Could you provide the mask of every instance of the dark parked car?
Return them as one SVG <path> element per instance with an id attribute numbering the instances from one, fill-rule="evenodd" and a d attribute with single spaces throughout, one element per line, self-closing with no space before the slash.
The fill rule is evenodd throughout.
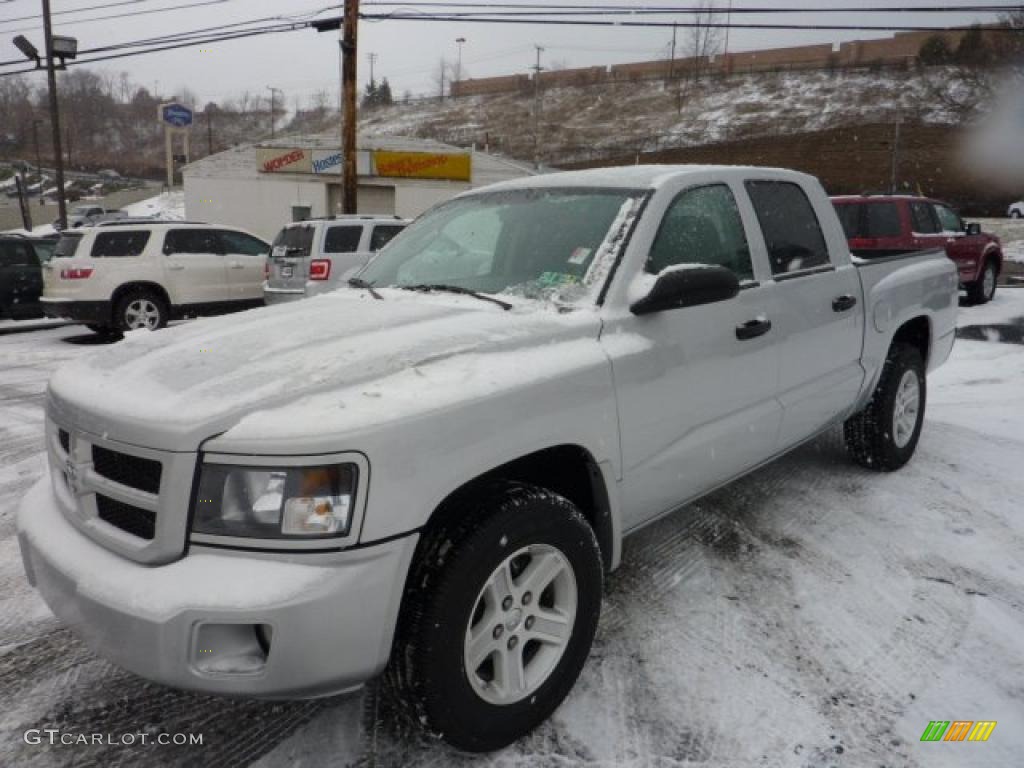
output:
<path id="1" fill-rule="evenodd" d="M 42 254 L 48 246 L 51 250 L 55 241 L 4 235 L 0 235 L 0 317 L 15 319 L 24 319 L 44 316 L 39 301 L 43 286 L 41 270 L 41 263 L 48 257 Z"/>

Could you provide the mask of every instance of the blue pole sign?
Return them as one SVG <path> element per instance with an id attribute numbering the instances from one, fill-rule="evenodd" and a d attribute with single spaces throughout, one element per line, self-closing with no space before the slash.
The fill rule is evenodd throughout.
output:
<path id="1" fill-rule="evenodd" d="M 193 122 L 193 113 L 191 109 L 179 103 L 162 104 L 161 111 L 161 116 L 163 121 L 172 127 L 183 128 L 190 126 Z"/>

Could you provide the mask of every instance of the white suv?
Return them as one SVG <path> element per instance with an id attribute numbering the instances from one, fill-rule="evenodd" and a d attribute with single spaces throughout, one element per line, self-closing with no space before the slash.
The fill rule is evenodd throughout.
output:
<path id="1" fill-rule="evenodd" d="M 320 219 L 312 219 L 288 224 L 279 233 L 273 243 L 268 280 L 263 290 L 267 304 L 293 300 L 335 289 L 343 277 L 361 267 L 378 251 L 407 226 L 409 221 L 392 216 L 344 215 Z"/>
<path id="2" fill-rule="evenodd" d="M 205 314 L 216 314 L 263 305 L 262 284 L 265 278 L 269 244 L 246 231 L 201 223 L 135 223 L 84 228 L 62 234 L 51 261 L 44 267 L 42 306 L 46 316 L 76 320 L 96 331 L 162 328 L 170 319 Z"/>

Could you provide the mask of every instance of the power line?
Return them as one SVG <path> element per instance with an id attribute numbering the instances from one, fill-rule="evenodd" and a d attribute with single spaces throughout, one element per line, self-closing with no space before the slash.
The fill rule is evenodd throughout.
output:
<path id="1" fill-rule="evenodd" d="M 108 20 L 170 12 L 191 8 L 223 4 L 233 0 L 201 0 L 201 1 L 174 6 L 93 17 L 82 19 L 76 19 L 63 22 L 59 25 L 66 25 L 70 24 L 81 25 Z M 31 27 L 24 27 L 16 29 L 1 29 L 1 33 L 18 33 L 39 30 L 39 25 Z"/>
<path id="2" fill-rule="evenodd" d="M 603 6 L 522 2 L 506 3 L 436 2 L 385 2 L 381 0 L 370 0 L 362 6 L 386 7 L 397 6 L 401 8 L 419 7 L 464 8 L 499 12 L 498 9 L 554 11 L 579 11 L 583 13 L 611 11 L 622 13 L 642 14 L 653 13 L 705 14 L 716 10 L 705 6 L 650 6 L 611 5 Z M 976 4 L 896 7 L 892 6 L 877 6 L 869 7 L 859 6 L 791 7 L 732 8 L 731 13 L 753 15 L 791 13 L 968 13 L 993 13 L 1024 10 L 1024 5 L 1018 4 Z"/>
<path id="3" fill-rule="evenodd" d="M 115 2 L 51 12 L 51 16 L 66 15 L 94 10 L 98 10 L 129 5 L 135 5 L 148 2 L 154 2 L 157 0 L 120 0 L 119 2 Z M 3 23 L 10 23 L 29 20 L 39 19 L 43 18 L 41 14 L 33 14 L 27 16 L 17 17 L 3 20 Z M 12 2 L 15 0 L 6 0 Z"/>

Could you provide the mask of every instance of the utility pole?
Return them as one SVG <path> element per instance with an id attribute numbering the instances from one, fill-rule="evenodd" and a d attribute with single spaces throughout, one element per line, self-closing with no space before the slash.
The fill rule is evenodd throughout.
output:
<path id="1" fill-rule="evenodd" d="M 374 84 L 375 83 L 374 72 L 374 64 L 378 54 L 371 52 L 367 54 L 369 62 L 370 70 L 370 78 L 369 83 Z"/>
<path id="2" fill-rule="evenodd" d="M 207 129 L 208 151 L 208 156 L 213 154 L 212 151 L 212 115 L 209 103 L 204 111 L 206 117 Z"/>
<path id="3" fill-rule="evenodd" d="M 37 172 L 39 187 L 39 202 L 41 206 L 44 205 L 41 161 L 41 158 L 38 135 L 38 126 L 42 121 L 39 119 L 33 119 L 32 123 L 33 133 L 33 139 L 37 163 Z"/>
<path id="4" fill-rule="evenodd" d="M 897 114 L 894 129 L 894 135 L 891 153 L 890 192 L 890 194 L 897 194 L 897 182 L 899 158 L 900 133 L 902 118 L 902 114 Z"/>
<path id="5" fill-rule="evenodd" d="M 732 0 L 728 0 L 726 24 L 724 46 L 724 54 L 727 58 L 729 49 L 729 37 L 731 22 L 731 16 Z"/>
<path id="6" fill-rule="evenodd" d="M 671 48 L 669 70 L 669 79 L 671 80 L 674 75 L 674 62 L 676 53 L 677 31 L 677 26 L 675 22 L 673 22 Z"/>
<path id="7" fill-rule="evenodd" d="M 543 69 L 540 64 L 540 57 L 545 48 L 535 44 L 536 52 L 536 64 L 532 68 L 534 72 L 534 160 L 535 169 L 540 167 L 540 144 L 539 140 L 540 122 L 540 74 Z"/>
<path id="8" fill-rule="evenodd" d="M 343 161 L 342 212 L 346 214 L 355 214 L 357 210 L 356 143 L 357 102 L 356 97 L 357 75 L 357 53 L 359 0 L 345 0 L 344 9 L 342 52 L 343 65 L 342 94 L 343 115 L 342 146 Z"/>
<path id="9" fill-rule="evenodd" d="M 54 62 L 50 5 L 49 0 L 42 0 L 44 28 L 44 35 L 49 97 L 51 117 L 53 148 L 57 189 L 58 211 L 58 222 L 60 230 L 67 227 L 67 211 L 64 184 L 64 172 L 59 115 L 59 109 L 55 67 Z"/>

